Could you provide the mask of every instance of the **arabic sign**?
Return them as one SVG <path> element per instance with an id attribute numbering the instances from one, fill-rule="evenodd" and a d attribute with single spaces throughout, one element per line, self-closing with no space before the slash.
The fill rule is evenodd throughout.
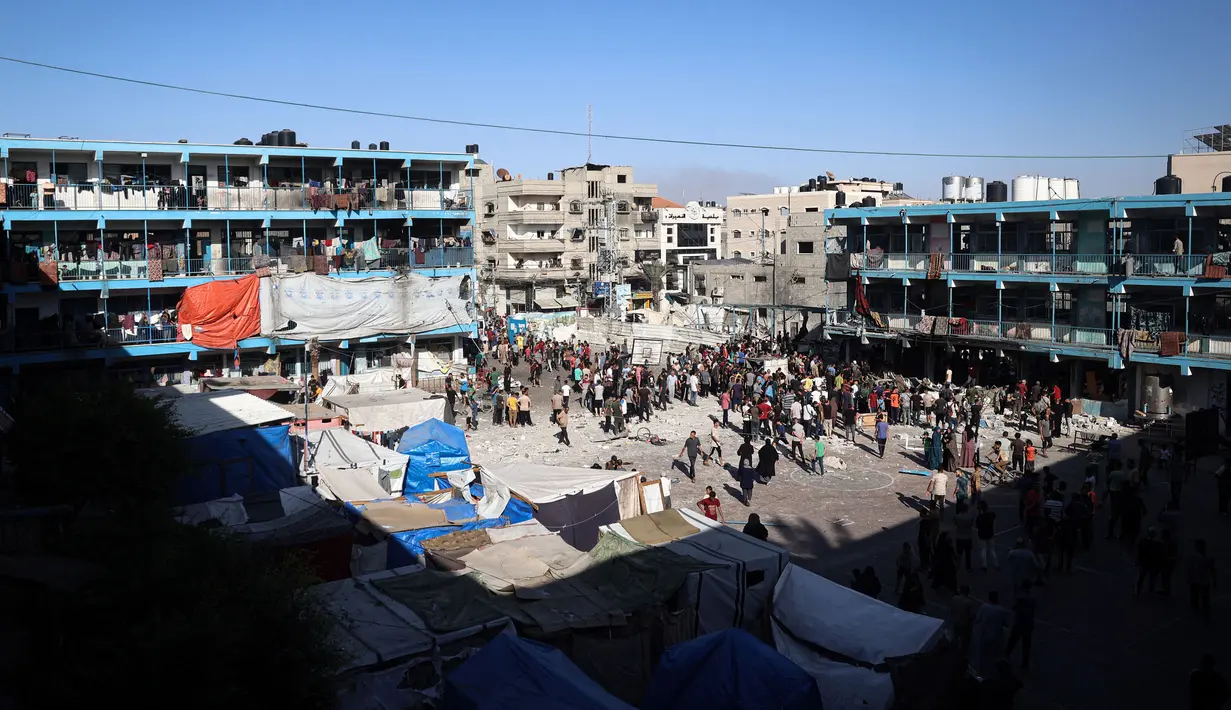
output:
<path id="1" fill-rule="evenodd" d="M 593 282 L 593 295 L 596 297 L 606 297 L 610 295 L 611 291 L 611 282 Z"/>

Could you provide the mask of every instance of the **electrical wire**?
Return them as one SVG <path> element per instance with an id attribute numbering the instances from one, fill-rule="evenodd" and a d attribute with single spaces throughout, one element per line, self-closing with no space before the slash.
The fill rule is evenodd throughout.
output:
<path id="1" fill-rule="evenodd" d="M 1166 158 L 1167 154 L 1054 155 L 943 153 L 825 148 L 711 141 L 675 138 L 595 133 L 538 127 L 523 126 L 401 114 L 246 95 L 132 78 L 55 65 L 12 57 L 0 56 L 0 61 L 31 67 L 137 85 L 211 96 L 332 112 L 448 125 L 560 136 L 675 145 L 800 153 L 903 157 L 1016 160 L 1136 160 Z"/>

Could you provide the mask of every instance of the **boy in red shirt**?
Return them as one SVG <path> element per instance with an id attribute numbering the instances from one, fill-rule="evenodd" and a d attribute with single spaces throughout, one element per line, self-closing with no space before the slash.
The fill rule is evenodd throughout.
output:
<path id="1" fill-rule="evenodd" d="M 701 500 L 697 504 L 707 518 L 721 522 L 726 525 L 725 517 L 721 508 L 721 502 L 716 496 L 715 492 L 711 486 L 706 486 L 706 497 Z"/>

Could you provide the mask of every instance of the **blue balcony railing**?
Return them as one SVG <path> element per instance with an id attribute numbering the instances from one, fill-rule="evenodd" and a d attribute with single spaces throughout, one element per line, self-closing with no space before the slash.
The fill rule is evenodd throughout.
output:
<path id="1" fill-rule="evenodd" d="M 1203 276 L 1206 255 L 1141 254 L 1132 256 L 1129 260 L 1107 254 L 1058 253 L 1028 254 L 963 253 L 944 255 L 941 260 L 941 272 L 1087 276 L 1092 275 L 1173 276 L 1196 278 Z M 865 254 L 852 254 L 851 266 L 874 275 L 878 271 L 895 272 L 908 271 L 925 273 L 929 268 L 931 255 L 924 253 L 885 253 L 881 259 L 870 258 Z"/>
<path id="2" fill-rule="evenodd" d="M 176 326 L 172 325 L 137 325 L 130 329 L 115 327 L 95 329 L 77 329 L 60 332 L 54 331 L 17 333 L 6 344 L 10 352 L 29 352 L 137 346 L 173 342 L 177 340 Z"/>
<path id="3" fill-rule="evenodd" d="M 198 188 L 175 185 L 130 184 L 116 185 L 101 183 L 61 184 L 12 184 L 6 188 L 6 203 L 1 208 L 21 210 L 119 210 L 341 211 L 346 212 L 381 210 L 412 210 L 455 211 L 472 209 L 469 190 L 380 187 L 360 187 L 341 189 L 305 186 L 213 186 Z"/>

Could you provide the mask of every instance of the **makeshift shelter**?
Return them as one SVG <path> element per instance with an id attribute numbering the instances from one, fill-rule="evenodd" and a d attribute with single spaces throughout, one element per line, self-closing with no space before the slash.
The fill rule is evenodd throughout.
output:
<path id="1" fill-rule="evenodd" d="M 535 708 L 539 710 L 635 710 L 632 706 L 613 697 L 587 676 L 560 651 L 545 644 L 506 634 L 498 637 L 461 665 L 446 680 L 443 708 L 447 710 L 508 710 L 512 708 Z"/>
<path id="2" fill-rule="evenodd" d="M 243 391 L 263 399 L 269 400 L 277 392 L 300 392 L 305 389 L 303 385 L 298 385 L 280 376 L 270 375 L 256 375 L 245 377 L 231 377 L 202 379 L 198 384 L 202 392 L 234 390 Z"/>
<path id="3" fill-rule="evenodd" d="M 285 422 L 293 417 L 276 405 L 244 392 L 225 391 L 168 397 L 172 417 L 191 434 L 186 443 L 189 456 L 196 468 L 182 477 L 174 501 L 183 504 L 208 501 L 229 496 L 271 492 L 298 485 L 290 446 L 289 427 Z"/>
<path id="4" fill-rule="evenodd" d="M 238 340 L 259 335 L 262 321 L 260 302 L 260 279 L 254 273 L 235 280 L 220 280 L 186 288 L 177 306 L 177 315 L 179 326 L 178 339 L 191 342 L 205 348 L 232 350 L 238 347 Z"/>
<path id="5" fill-rule="evenodd" d="M 309 451 L 306 465 L 302 467 L 305 474 L 314 473 L 318 476 L 320 492 L 326 497 L 345 501 L 377 499 L 400 495 L 409 456 L 378 445 L 341 428 L 310 429 L 308 433 Z"/>
<path id="6" fill-rule="evenodd" d="M 430 277 L 415 273 L 386 277 L 339 279 L 308 273 L 275 275 L 259 281 L 259 327 L 262 334 L 275 337 L 331 340 L 354 339 L 389 334 L 423 333 L 431 330 L 473 322 L 469 276 Z"/>
<path id="7" fill-rule="evenodd" d="M 403 433 L 397 445 L 397 452 L 406 455 L 408 459 L 402 490 L 404 494 L 423 493 L 450 487 L 450 482 L 434 474 L 448 474 L 454 472 L 469 472 L 472 468 L 468 443 L 462 430 L 437 418 L 431 418 L 412 427 Z M 452 485 L 461 488 L 470 480 L 458 480 Z"/>
<path id="8" fill-rule="evenodd" d="M 773 589 L 789 562 L 789 552 L 776 545 L 758 540 L 687 509 L 669 509 L 657 513 L 622 520 L 607 527 L 611 532 L 642 544 L 663 547 L 714 566 L 698 578 L 691 580 L 687 588 L 698 614 L 698 634 L 708 634 L 730 628 L 742 628 L 766 640 L 770 638 L 768 620 Z"/>
<path id="9" fill-rule="evenodd" d="M 244 496 L 236 495 L 216 500 L 188 505 L 180 509 L 178 519 L 188 525 L 212 525 L 252 543 L 303 553 L 316 576 L 324 580 L 344 579 L 350 576 L 350 559 L 354 527 L 337 508 L 326 503 L 307 485 L 272 492 Z"/>
<path id="10" fill-rule="evenodd" d="M 423 567 L 409 566 L 319 585 L 312 589 L 334 621 L 329 640 L 342 656 L 339 673 L 343 681 L 339 701 L 341 710 L 368 710 L 372 708 L 399 708 L 420 707 L 425 699 L 440 700 L 447 668 L 471 656 L 499 634 L 512 632 L 509 619 L 495 619 L 485 623 L 443 634 L 429 631 L 414 611 L 384 594 L 375 586 L 374 581 L 422 573 Z"/>
<path id="11" fill-rule="evenodd" d="M 815 680 L 796 664 L 763 642 L 740 629 L 728 629 L 680 643 L 668 649 L 661 658 L 641 705 L 642 710 L 752 710 L 760 708 L 774 708 L 778 710 L 819 710 L 824 707 Z"/>
<path id="12" fill-rule="evenodd" d="M 491 489 L 493 495 L 500 495 L 502 489 L 535 505 L 535 518 L 550 530 L 560 533 L 565 542 L 581 550 L 591 549 L 598 539 L 600 526 L 642 513 L 638 472 L 565 467 L 520 462 L 483 469 L 481 476 L 484 485 Z"/>
<path id="13" fill-rule="evenodd" d="M 347 419 L 351 428 L 371 432 L 393 431 L 420 424 L 431 419 L 452 423 L 453 415 L 444 397 L 413 388 L 405 388 L 394 391 L 348 395 L 333 395 L 323 398 L 324 405 Z"/>
<path id="14" fill-rule="evenodd" d="M 404 384 L 411 381 L 411 368 L 388 368 L 371 368 L 359 373 L 330 376 L 323 385 L 321 393 L 322 398 L 352 394 L 371 394 L 398 391 L 397 377 L 401 376 Z"/>
<path id="15" fill-rule="evenodd" d="M 790 564 L 775 587 L 772 618 L 774 646 L 814 678 L 827 708 L 865 708 L 885 710 L 895 707 L 895 697 L 911 697 L 911 707 L 930 707 L 926 699 L 945 689 L 935 679 L 955 677 L 961 662 L 945 639 L 943 620 L 907 612 Z"/>
<path id="16" fill-rule="evenodd" d="M 361 532 L 367 532 L 382 540 L 387 540 L 386 567 L 391 568 L 423 562 L 424 542 L 453 532 L 501 527 L 530 520 L 533 512 L 531 506 L 519 500 L 510 500 L 496 513 L 484 518 L 476 504 L 455 496 L 451 489 L 440 492 L 432 502 L 423 502 L 416 498 L 358 502 L 352 501 L 344 503 L 348 515 L 357 522 Z M 472 485 L 466 491 L 472 499 L 480 499 L 484 497 L 483 486 Z"/>

